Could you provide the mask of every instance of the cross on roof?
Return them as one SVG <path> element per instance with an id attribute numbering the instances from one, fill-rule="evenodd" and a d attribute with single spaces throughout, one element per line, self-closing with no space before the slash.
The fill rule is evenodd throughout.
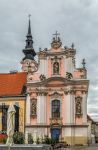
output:
<path id="1" fill-rule="evenodd" d="M 84 58 L 82 61 L 83 68 L 85 68 L 85 65 L 86 63 Z"/>
<path id="2" fill-rule="evenodd" d="M 55 35 L 56 41 L 59 34 L 60 35 L 56 30 L 56 33 L 52 35 Z"/>

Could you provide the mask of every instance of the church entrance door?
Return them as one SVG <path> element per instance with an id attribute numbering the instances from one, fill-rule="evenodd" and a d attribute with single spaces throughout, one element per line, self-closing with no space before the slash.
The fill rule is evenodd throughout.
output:
<path id="1" fill-rule="evenodd" d="M 60 130 L 61 129 L 55 128 L 53 129 L 51 129 L 51 137 L 54 139 L 58 140 L 59 142 Z"/>

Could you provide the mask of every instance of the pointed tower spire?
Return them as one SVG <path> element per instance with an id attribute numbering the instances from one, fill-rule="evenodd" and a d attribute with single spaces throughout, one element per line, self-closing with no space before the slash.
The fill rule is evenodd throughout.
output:
<path id="1" fill-rule="evenodd" d="M 30 17 L 32 15 L 29 15 L 29 19 L 28 32 L 26 38 L 27 36 L 26 43 L 26 47 L 24 48 L 33 48 L 33 41 L 31 32 L 31 28 Z"/>
<path id="2" fill-rule="evenodd" d="M 31 31 L 31 26 L 30 19 L 31 15 L 29 15 L 29 22 L 28 31 L 28 35 L 31 36 L 32 36 Z"/>
<path id="3" fill-rule="evenodd" d="M 27 59 L 34 60 L 34 57 L 36 54 L 33 47 L 33 40 L 31 30 L 31 25 L 30 16 L 32 15 L 29 15 L 29 21 L 28 28 L 28 32 L 26 37 L 27 37 L 26 41 L 26 45 L 24 50 L 23 51 L 24 55 L 25 53 L 25 58 L 23 58 L 23 60 Z"/>

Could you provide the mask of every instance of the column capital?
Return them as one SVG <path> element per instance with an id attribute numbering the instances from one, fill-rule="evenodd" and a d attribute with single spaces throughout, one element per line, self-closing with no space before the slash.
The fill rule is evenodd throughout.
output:
<path id="1" fill-rule="evenodd" d="M 64 91 L 65 95 L 69 95 L 68 94 L 70 95 L 74 95 L 76 92 L 76 90 L 66 90 Z"/>
<path id="2" fill-rule="evenodd" d="M 45 96 L 49 93 L 47 91 L 41 90 L 36 93 L 38 97 L 39 96 Z"/>

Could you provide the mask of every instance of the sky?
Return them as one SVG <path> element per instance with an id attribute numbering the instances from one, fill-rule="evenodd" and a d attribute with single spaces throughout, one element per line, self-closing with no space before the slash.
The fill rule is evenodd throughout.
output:
<path id="1" fill-rule="evenodd" d="M 60 37 L 64 46 L 70 47 L 73 42 L 77 51 L 76 60 L 76 66 L 81 68 L 81 62 L 84 57 L 86 60 L 86 66 L 88 73 L 88 78 L 90 81 L 88 97 L 88 114 L 96 121 L 98 121 L 98 0 L 16 0 L 0 0 L 0 73 L 4 72 L 8 72 L 12 70 L 21 70 L 21 66 L 20 62 L 24 56 L 21 49 L 24 49 L 28 25 L 28 15 L 31 14 L 31 22 L 32 34 L 34 42 L 34 48 L 36 52 L 39 50 L 39 47 L 44 48 L 49 48 L 53 35 L 56 30 L 60 33 Z"/>

